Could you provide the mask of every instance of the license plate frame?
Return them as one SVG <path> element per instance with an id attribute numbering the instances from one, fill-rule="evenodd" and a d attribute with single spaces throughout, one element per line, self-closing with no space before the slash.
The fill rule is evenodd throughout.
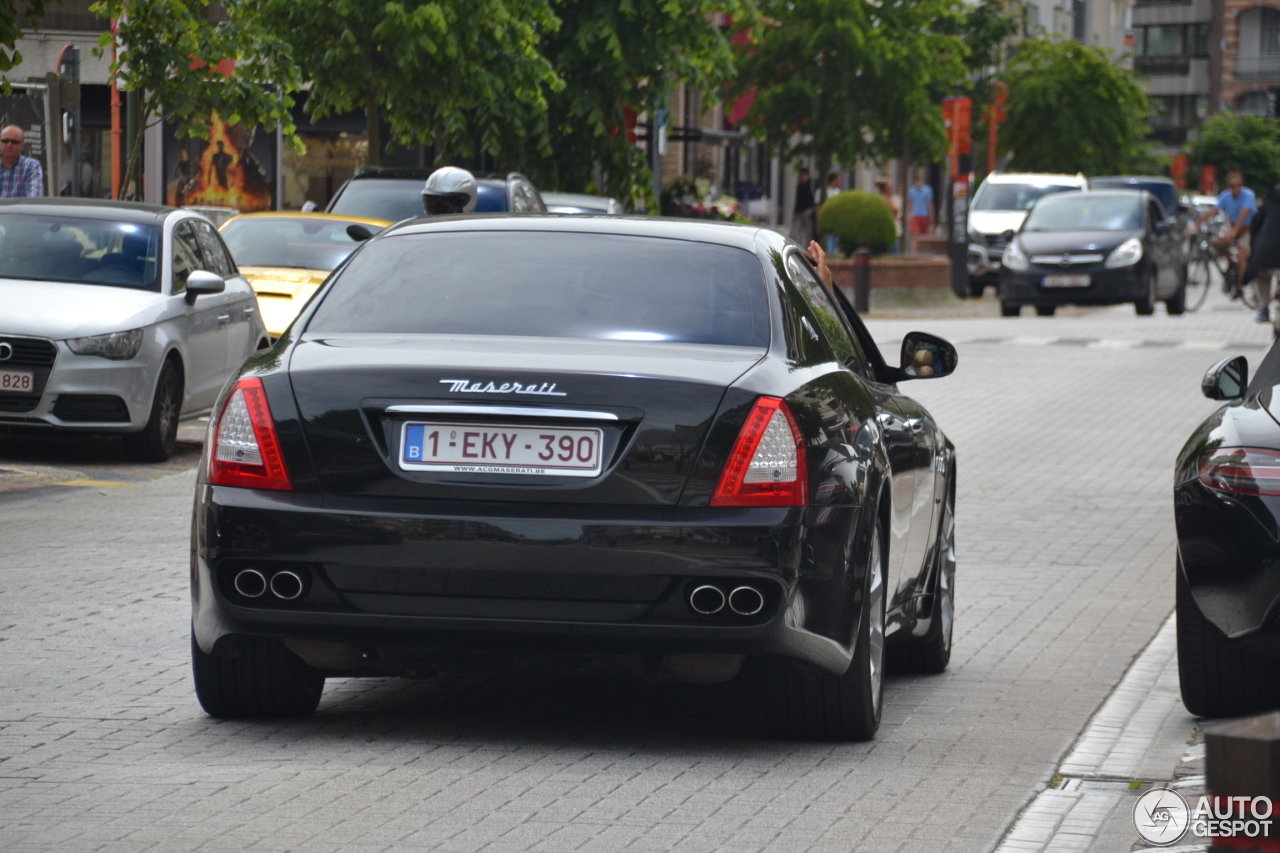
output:
<path id="1" fill-rule="evenodd" d="M 23 371 L 0 368 L 0 393 L 8 393 L 31 394 L 35 393 L 35 373 L 31 371 Z"/>
<path id="2" fill-rule="evenodd" d="M 1082 288 L 1091 286 L 1091 275 L 1086 273 L 1076 274 L 1055 274 L 1043 276 L 1041 284 L 1045 288 Z"/>
<path id="3" fill-rule="evenodd" d="M 575 427 L 501 423 L 469 423 L 410 420 L 401 424 L 398 462 L 401 470 L 412 471 L 529 476 L 597 477 L 602 473 L 603 430 L 595 427 Z M 564 459 L 563 437 L 571 440 L 570 459 Z M 588 440 L 589 454 L 584 454 L 583 439 Z M 550 459 L 541 458 L 548 450 L 552 453 Z"/>

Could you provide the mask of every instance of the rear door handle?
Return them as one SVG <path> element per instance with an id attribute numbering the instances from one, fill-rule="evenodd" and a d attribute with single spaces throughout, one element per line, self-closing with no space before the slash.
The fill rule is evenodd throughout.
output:
<path id="1" fill-rule="evenodd" d="M 247 317 L 251 317 L 257 310 L 253 308 L 244 308 L 244 315 Z"/>

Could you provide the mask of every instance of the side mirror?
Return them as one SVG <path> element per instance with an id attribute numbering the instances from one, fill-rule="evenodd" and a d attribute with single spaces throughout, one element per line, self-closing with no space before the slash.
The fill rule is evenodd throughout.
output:
<path id="1" fill-rule="evenodd" d="M 196 270 L 189 274 L 186 283 L 186 300 L 188 304 L 193 304 L 198 296 L 220 293 L 225 290 L 226 284 L 222 277 L 210 272 L 202 270 Z"/>
<path id="2" fill-rule="evenodd" d="M 1202 392 L 1208 399 L 1230 401 L 1242 399 L 1248 386 L 1248 367 L 1247 360 L 1243 355 L 1220 360 L 1208 370 L 1202 380 Z"/>
<path id="3" fill-rule="evenodd" d="M 375 232 L 365 225 L 357 223 L 353 223 L 347 226 L 346 231 L 347 235 L 355 242 L 363 242 L 373 237 Z"/>
<path id="4" fill-rule="evenodd" d="M 958 364 L 958 355 L 953 345 L 941 338 L 927 333 L 915 331 L 907 334 L 902 342 L 899 380 L 922 378 L 938 378 L 952 374 Z"/>

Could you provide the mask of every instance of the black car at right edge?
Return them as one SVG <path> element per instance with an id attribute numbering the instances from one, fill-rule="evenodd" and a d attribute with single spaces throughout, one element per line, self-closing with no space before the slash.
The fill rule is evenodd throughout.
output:
<path id="1" fill-rule="evenodd" d="M 729 681 L 750 658 L 775 732 L 800 737 L 867 739 L 879 726 L 887 654 L 918 671 L 941 672 L 950 658 L 954 600 L 955 450 L 926 410 L 897 389 L 903 380 L 946 377 L 958 361 L 951 344 L 919 331 L 905 336 L 900 366 L 888 366 L 848 301 L 821 283 L 802 250 L 766 228 L 645 218 L 526 216 L 437 217 L 398 224 L 366 242 L 336 271 L 273 348 L 248 362 L 218 400 L 198 481 L 192 544 L 193 664 L 199 701 L 215 717 L 301 716 L 316 709 L 325 676 L 413 675 L 468 668 L 553 667 L 691 682 Z"/>
<path id="2" fill-rule="evenodd" d="M 1177 458 L 1174 497 L 1178 544 L 1176 578 L 1177 641 L 1181 690 L 1185 708 L 1195 715 L 1210 717 L 1237 716 L 1280 707 L 1280 421 L 1280 345 L 1274 345 L 1250 383 L 1245 357 L 1224 358 L 1207 372 L 1201 386 L 1206 397 L 1227 402 L 1195 430 Z"/>

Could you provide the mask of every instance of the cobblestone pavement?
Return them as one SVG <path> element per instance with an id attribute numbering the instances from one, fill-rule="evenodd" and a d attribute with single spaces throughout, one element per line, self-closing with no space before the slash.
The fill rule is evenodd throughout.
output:
<path id="1" fill-rule="evenodd" d="M 883 729 L 870 744 L 793 743 L 767 740 L 752 707 L 749 681 L 706 688 L 509 674 L 428 680 L 331 680 L 315 718 L 291 723 L 217 722 L 203 716 L 192 694 L 188 665 L 187 543 L 193 476 L 182 472 L 140 487 L 0 509 L 0 851 L 569 851 L 989 851 L 1038 792 L 1172 609 L 1174 551 L 1170 497 L 1172 459 L 1192 427 L 1215 407 L 1198 394 L 1199 378 L 1218 353 L 1180 346 L 1188 340 L 1246 345 L 1255 366 L 1270 333 L 1239 308 L 1182 317 L 1135 318 L 1131 308 L 1104 309 L 1068 317 L 877 322 L 872 329 L 894 361 L 897 341 L 909 328 L 925 328 L 963 342 L 955 377 L 910 385 L 959 447 L 958 609 L 953 664 L 944 676 L 890 676 Z M 1172 341 L 1172 347 L 1061 346 L 1005 340 L 1018 337 Z"/>

